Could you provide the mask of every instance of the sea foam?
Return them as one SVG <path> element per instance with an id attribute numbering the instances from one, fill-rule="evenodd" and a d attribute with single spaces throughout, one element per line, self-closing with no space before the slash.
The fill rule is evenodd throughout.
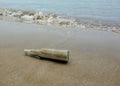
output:
<path id="1" fill-rule="evenodd" d="M 99 30 L 110 31 L 118 33 L 120 33 L 120 26 L 118 25 L 114 26 L 102 23 L 94 23 L 89 21 L 87 22 L 81 20 L 83 19 L 78 19 L 70 17 L 62 16 L 58 14 L 48 12 L 36 11 L 38 12 L 34 11 L 24 10 L 6 9 L 2 9 L 1 7 L 0 12 L 0 17 L 4 17 L 4 18 L 0 18 L 4 20 L 4 19 L 8 20 L 5 17 L 9 17 L 9 21 L 11 19 L 15 19 L 13 20 L 27 23 L 32 23 L 42 25 L 55 25 L 63 27 L 71 27 L 76 28 L 74 27 L 81 28 L 95 29 Z"/>

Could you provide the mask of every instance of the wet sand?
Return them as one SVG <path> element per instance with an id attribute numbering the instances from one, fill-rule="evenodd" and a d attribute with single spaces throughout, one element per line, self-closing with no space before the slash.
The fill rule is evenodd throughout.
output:
<path id="1" fill-rule="evenodd" d="M 104 31 L 93 30 L 85 29 L 75 29 L 47 26 L 42 26 L 30 24 L 27 24 L 11 22 L 0 21 L 0 86 L 120 86 L 120 34 Z M 32 48 L 36 49 L 41 48 L 49 48 L 64 49 L 68 49 L 70 52 L 70 59 L 68 63 L 67 64 L 63 64 L 58 62 L 52 61 L 36 58 L 25 56 L 23 50 L 26 48 L 30 49 Z"/>

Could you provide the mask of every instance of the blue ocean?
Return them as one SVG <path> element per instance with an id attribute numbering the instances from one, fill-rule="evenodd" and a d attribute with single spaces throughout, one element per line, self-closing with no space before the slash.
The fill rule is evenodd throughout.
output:
<path id="1" fill-rule="evenodd" d="M 64 15 L 69 16 L 75 17 L 79 19 L 80 18 L 96 19 L 112 21 L 119 23 L 120 21 L 120 0 L 0 0 L 0 8 L 12 8 L 19 9 L 36 10 L 40 10 L 44 11 L 53 12 Z"/>

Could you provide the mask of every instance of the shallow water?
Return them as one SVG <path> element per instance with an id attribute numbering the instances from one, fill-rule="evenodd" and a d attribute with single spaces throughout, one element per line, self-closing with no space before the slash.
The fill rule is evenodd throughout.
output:
<path id="1" fill-rule="evenodd" d="M 69 16 L 79 17 L 88 18 L 98 19 L 107 20 L 111 20 L 115 22 L 120 22 L 120 4 L 119 6 L 120 1 L 118 0 L 59 0 L 61 1 L 55 0 L 28 0 L 30 1 L 26 0 L 27 1 L 23 0 L 10 0 L 12 1 L 4 0 L 0 0 L 0 7 L 9 8 L 24 9 L 35 10 L 39 10 L 53 12 L 66 15 Z"/>

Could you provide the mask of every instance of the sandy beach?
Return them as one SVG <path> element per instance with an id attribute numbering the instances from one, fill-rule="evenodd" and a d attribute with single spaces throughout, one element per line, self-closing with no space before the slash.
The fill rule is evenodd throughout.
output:
<path id="1" fill-rule="evenodd" d="M 0 21 L 0 86 L 120 86 L 120 34 L 115 33 L 106 31 L 92 30 L 87 29 L 67 28 L 48 26 L 43 26 L 31 24 L 27 24 L 16 22 L 12 22 Z M 61 49 L 66 49 L 70 51 L 70 59 L 68 63 L 66 64 L 61 63 L 53 61 L 45 60 L 42 59 L 25 56 L 23 50 L 27 48 L 28 49 L 50 48 Z"/>

